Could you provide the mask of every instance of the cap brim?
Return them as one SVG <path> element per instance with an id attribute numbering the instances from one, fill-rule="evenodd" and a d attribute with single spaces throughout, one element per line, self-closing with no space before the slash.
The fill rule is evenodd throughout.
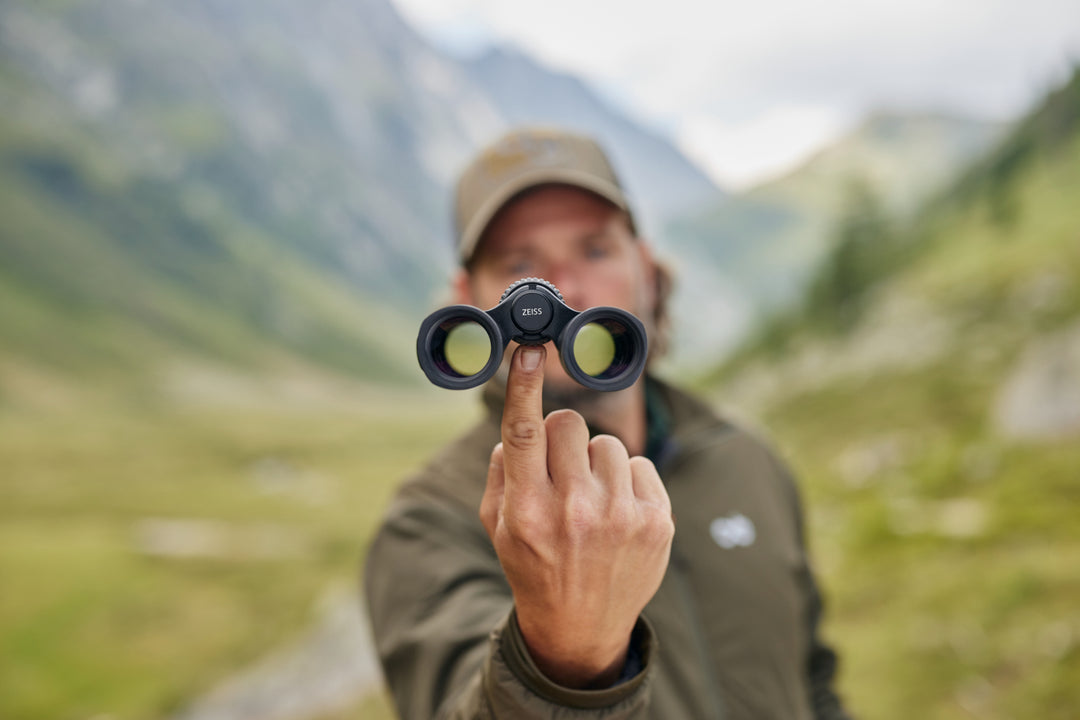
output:
<path id="1" fill-rule="evenodd" d="M 548 184 L 561 184 L 580 188 L 599 195 L 623 211 L 630 213 L 627 198 L 618 186 L 586 172 L 570 169 L 548 168 L 541 168 L 513 177 L 496 190 L 491 192 L 487 199 L 473 215 L 468 225 L 463 232 L 458 245 L 462 261 L 469 262 L 484 232 L 495 215 L 513 198 L 520 193 L 531 188 Z"/>

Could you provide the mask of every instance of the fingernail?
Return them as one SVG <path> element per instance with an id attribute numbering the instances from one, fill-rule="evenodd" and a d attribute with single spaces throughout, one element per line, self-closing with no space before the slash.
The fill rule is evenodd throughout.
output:
<path id="1" fill-rule="evenodd" d="M 539 366 L 542 358 L 543 352 L 540 347 L 526 347 L 522 349 L 521 358 L 521 365 L 523 370 L 530 372 L 536 370 Z"/>

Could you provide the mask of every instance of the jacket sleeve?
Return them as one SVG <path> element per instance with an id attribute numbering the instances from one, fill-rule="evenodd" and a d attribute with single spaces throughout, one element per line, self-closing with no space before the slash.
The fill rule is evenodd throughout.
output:
<path id="1" fill-rule="evenodd" d="M 808 614 L 810 642 L 807 664 L 808 682 L 811 706 L 816 720 L 851 720 L 833 687 L 833 683 L 837 667 L 836 653 L 820 639 L 818 628 L 822 612 L 822 602 L 811 573 L 807 566 L 805 579 L 810 599 L 810 608 Z"/>
<path id="2" fill-rule="evenodd" d="M 802 556 L 799 572 L 806 604 L 806 617 L 808 629 L 808 650 L 806 660 L 806 667 L 810 704 L 815 720 L 851 720 L 834 688 L 834 684 L 838 663 L 836 652 L 821 639 L 820 629 L 823 613 L 823 601 L 812 569 L 808 551 L 806 547 L 804 513 L 798 489 L 791 472 L 780 463 L 780 471 L 790 489 L 795 522 Z"/>
<path id="3" fill-rule="evenodd" d="M 514 615 L 512 596 L 489 540 L 473 510 L 456 507 L 452 501 L 417 493 L 405 493 L 394 502 L 367 556 L 364 586 L 371 625 L 384 675 L 402 720 L 514 718 L 524 720 L 559 718 L 642 718 L 648 703 L 649 666 L 654 637 L 648 625 L 640 621 L 634 639 L 645 668 L 629 681 L 602 691 L 577 691 L 555 685 L 538 670 L 529 656 Z"/>

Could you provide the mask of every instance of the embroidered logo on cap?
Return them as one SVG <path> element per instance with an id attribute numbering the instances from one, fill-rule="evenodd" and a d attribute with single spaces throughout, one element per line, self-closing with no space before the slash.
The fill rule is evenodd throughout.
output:
<path id="1" fill-rule="evenodd" d="M 752 521 L 743 514 L 739 513 L 732 516 L 716 518 L 710 524 L 709 530 L 713 539 L 721 548 L 728 549 L 739 547 L 748 547 L 753 544 L 756 539 L 756 529 Z"/>
<path id="2" fill-rule="evenodd" d="M 555 165 L 568 162 L 568 154 L 562 145 L 550 138 L 538 134 L 509 137 L 503 140 L 484 154 L 480 160 L 485 173 L 492 182 L 506 175 L 540 165 Z"/>

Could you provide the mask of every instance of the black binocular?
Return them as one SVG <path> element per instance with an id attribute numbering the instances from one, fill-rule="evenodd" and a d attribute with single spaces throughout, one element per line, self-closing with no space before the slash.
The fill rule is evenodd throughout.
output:
<path id="1" fill-rule="evenodd" d="M 644 368 L 648 349 L 646 333 L 642 322 L 629 312 L 613 307 L 595 307 L 579 312 L 568 307 L 556 287 L 543 279 L 530 277 L 519 280 L 509 286 L 496 306 L 486 312 L 470 305 L 454 305 L 435 311 L 422 322 L 417 340 L 417 355 L 421 367 L 431 383 L 449 389 L 467 389 L 486 383 L 496 372 L 510 340 L 525 345 L 537 345 L 554 340 L 566 372 L 581 385 L 594 390 L 611 391 L 624 389 L 635 382 Z"/>

